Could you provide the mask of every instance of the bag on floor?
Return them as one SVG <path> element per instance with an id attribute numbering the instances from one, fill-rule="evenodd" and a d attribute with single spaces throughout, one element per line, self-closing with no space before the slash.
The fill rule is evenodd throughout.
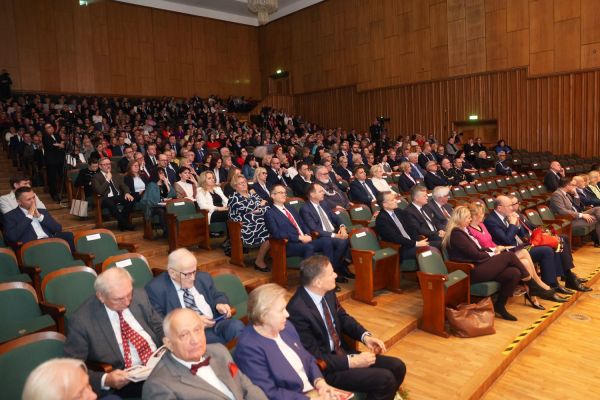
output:
<path id="1" fill-rule="evenodd" d="M 495 334 L 494 322 L 495 314 L 491 297 L 487 297 L 477 303 L 468 304 L 464 303 L 457 306 L 455 309 L 446 306 L 446 318 L 452 331 L 456 336 L 466 338 Z"/>

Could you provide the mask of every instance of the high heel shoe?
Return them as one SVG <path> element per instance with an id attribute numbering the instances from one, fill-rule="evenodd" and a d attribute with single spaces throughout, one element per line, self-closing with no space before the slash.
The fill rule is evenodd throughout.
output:
<path id="1" fill-rule="evenodd" d="M 531 306 L 535 309 L 541 310 L 545 310 L 545 307 L 540 304 L 536 301 L 535 303 L 532 297 L 531 297 L 529 293 L 525 293 L 524 296 L 524 301 L 526 305 L 528 301 L 529 302 Z"/>

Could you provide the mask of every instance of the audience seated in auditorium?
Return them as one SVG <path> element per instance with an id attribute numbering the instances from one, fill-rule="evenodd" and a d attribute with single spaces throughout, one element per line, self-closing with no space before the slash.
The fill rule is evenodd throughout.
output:
<path id="1" fill-rule="evenodd" d="M 587 174 L 583 174 L 572 177 L 576 185 L 576 192 L 581 202 L 584 207 L 593 207 L 600 206 L 600 201 L 589 187 L 589 178 Z"/>
<path id="2" fill-rule="evenodd" d="M 506 310 L 506 302 L 513 294 L 520 280 L 524 281 L 529 288 L 530 296 L 540 296 L 545 292 L 531 277 L 516 255 L 512 252 L 499 252 L 481 246 L 469 236 L 468 227 L 471 223 L 471 213 L 467 207 L 459 206 L 454 211 L 447 225 L 447 232 L 442 243 L 448 253 L 450 260 L 460 262 L 474 263 L 475 267 L 470 273 L 471 283 L 475 283 L 487 281 L 496 281 L 500 283 L 500 290 L 494 304 L 496 315 L 506 320 L 513 321 L 518 319 Z"/>
<path id="3" fill-rule="evenodd" d="M 411 202 L 404 211 L 408 214 L 406 220 L 411 230 L 418 233 L 416 235 L 423 236 L 428 239 L 429 245 L 439 248 L 441 245 L 441 241 L 445 234 L 445 230 L 439 230 L 434 223 L 434 215 L 432 211 L 425 206 L 428 204 L 428 197 L 426 188 L 421 185 L 414 185 L 410 192 Z"/>
<path id="4" fill-rule="evenodd" d="M 348 314 L 338 300 L 334 291 L 336 275 L 328 258 L 321 256 L 314 256 L 304 260 L 300 267 L 300 275 L 301 285 L 290 300 L 287 306 L 289 317 L 299 336 L 301 343 L 312 356 L 325 362 L 323 376 L 329 385 L 344 390 L 365 393 L 368 399 L 393 400 L 406 375 L 406 366 L 399 358 L 383 355 L 387 350 L 384 342 L 367 331 L 361 324 Z M 369 351 L 357 352 L 346 343 L 345 335 L 351 340 L 362 341 Z"/>
<path id="5" fill-rule="evenodd" d="M 191 169 L 187 166 L 179 167 L 179 179 L 174 185 L 175 190 L 177 194 L 177 198 L 186 198 L 193 201 L 196 201 L 197 195 L 197 182 L 194 177 L 191 173 Z"/>
<path id="6" fill-rule="evenodd" d="M 267 200 L 264 200 L 254 192 L 249 192 L 246 178 L 242 175 L 236 175 L 232 180 L 231 184 L 235 188 L 235 192 L 229 198 L 228 204 L 230 220 L 242 223 L 241 238 L 243 245 L 247 247 L 259 247 L 258 253 L 254 262 L 255 269 L 264 272 L 269 272 L 270 268 L 266 264 L 265 257 L 270 247 L 268 239 L 269 233 L 265 221 L 265 213 L 269 207 Z"/>
<path id="7" fill-rule="evenodd" d="M 296 166 L 298 173 L 291 181 L 290 185 L 295 195 L 299 197 L 306 198 L 307 196 L 308 190 L 311 184 L 312 171 L 309 165 L 303 162 L 299 162 Z"/>
<path id="8" fill-rule="evenodd" d="M 25 383 L 22 396 L 22 400 L 93 400 L 97 399 L 96 393 L 92 390 L 87 373 L 87 368 L 84 362 L 80 360 L 65 358 L 56 358 L 47 361 L 36 367 L 29 375 Z M 116 397 L 105 396 L 103 399 L 108 400 L 117 400 Z"/>
<path id="9" fill-rule="evenodd" d="M 197 191 L 197 202 L 200 209 L 209 211 L 208 212 L 209 223 L 222 222 L 226 222 L 228 210 L 227 204 L 229 199 L 224 194 L 220 186 L 217 185 L 215 179 L 215 174 L 211 171 L 205 171 L 200 174 L 198 183 L 199 187 Z"/>
<path id="10" fill-rule="evenodd" d="M 495 165 L 496 173 L 499 175 L 504 175 L 508 176 L 517 174 L 516 173 L 516 172 L 512 170 L 512 168 L 508 166 L 508 162 L 506 161 L 507 157 L 506 153 L 503 151 L 501 151 L 497 153 L 498 159 Z"/>
<path id="11" fill-rule="evenodd" d="M 449 186 L 450 182 L 446 179 L 447 178 L 438 171 L 438 163 L 434 161 L 429 161 L 426 165 L 427 174 L 425 175 L 424 182 L 428 190 L 432 190 L 438 186 Z"/>
<path id="12" fill-rule="evenodd" d="M 111 214 L 118 222 L 118 226 L 119 230 L 135 230 L 135 228 L 129 221 L 129 217 L 134 205 L 134 198 L 130 192 L 129 187 L 125 184 L 123 179 L 120 174 L 113 175 L 111 171 L 112 169 L 110 158 L 103 158 L 99 160 L 100 173 L 93 175 L 92 184 L 95 194 L 102 196 L 101 203 L 102 208 L 108 208 Z"/>
<path id="13" fill-rule="evenodd" d="M 37 207 L 37 197 L 33 190 L 28 186 L 22 186 L 14 192 L 18 206 L 4 215 L 4 237 L 8 242 L 17 243 L 25 243 L 39 239 L 57 237 L 67 241 L 72 251 L 74 251 L 73 232 L 62 231 L 62 227 L 51 215 L 46 209 Z"/>
<path id="14" fill-rule="evenodd" d="M 205 319 L 197 313 L 188 308 L 179 308 L 170 312 L 163 321 L 163 328 L 165 335 L 163 341 L 168 350 L 163 356 L 143 386 L 142 399 L 175 399 L 182 400 L 202 397 L 202 399 L 220 399 L 229 398 L 251 400 L 266 400 L 267 398 L 260 388 L 253 383 L 242 371 L 235 371 L 231 368 L 235 365 L 227 348 L 218 343 L 208 344 L 204 333 Z M 200 379 L 189 379 L 197 375 Z"/>
<path id="15" fill-rule="evenodd" d="M 281 160 L 276 157 L 272 157 L 270 161 L 270 168 L 267 169 L 267 186 L 270 190 L 275 184 L 282 184 L 285 186 L 289 186 L 291 182 L 287 169 L 281 166 Z"/>
<path id="16" fill-rule="evenodd" d="M 234 356 L 235 361 L 242 371 L 258 386 L 263 390 L 269 399 L 299 399 L 312 398 L 317 395 L 319 399 L 333 398 L 333 388 L 328 385 L 317 365 L 315 357 L 306 350 L 300 342 L 300 338 L 293 324 L 287 320 L 289 315 L 286 309 L 286 290 L 272 282 L 254 289 L 250 294 L 248 301 L 248 312 L 250 323 L 241 334 Z"/>
<path id="17" fill-rule="evenodd" d="M 315 170 L 315 182 L 317 182 L 325 189 L 325 198 L 322 205 L 330 209 L 334 209 L 337 205 L 347 209 L 352 204 L 349 200 L 347 194 L 332 180 L 326 167 L 322 166 L 318 166 Z"/>
<path id="18" fill-rule="evenodd" d="M 163 344 L 162 317 L 152 307 L 144 290 L 133 288 L 133 279 L 124 268 L 110 268 L 98 276 L 94 284 L 95 294 L 85 301 L 70 317 L 67 338 L 64 351 L 66 356 L 82 360 L 105 363 L 112 366 L 112 371 L 107 373 L 89 370 L 90 382 L 95 392 L 100 396 L 113 393 L 123 397 L 140 397 L 143 383 L 132 383 L 124 369 L 137 365 L 145 364 L 156 349 Z"/>
<path id="19" fill-rule="evenodd" d="M 167 270 L 148 283 L 145 287 L 150 302 L 159 315 L 164 316 L 176 308 L 189 308 L 199 313 L 205 328 L 206 339 L 208 343 L 221 343 L 225 344 L 237 337 L 243 328 L 243 323 L 236 319 L 231 319 L 231 308 L 227 296 L 216 289 L 212 278 L 209 273 L 197 271 L 197 260 L 193 253 L 183 247 L 170 253 L 167 262 Z M 222 315 L 222 319 L 216 318 Z"/>
<path id="20" fill-rule="evenodd" d="M 6 214 L 14 209 L 19 205 L 16 198 L 15 191 L 21 187 L 31 187 L 31 180 L 27 177 L 23 175 L 16 175 L 9 178 L 9 183 L 11 190 L 8 194 L 0 196 L 0 210 L 2 214 Z M 36 208 L 41 209 L 46 209 L 46 207 L 36 194 Z"/>
<path id="21" fill-rule="evenodd" d="M 571 222 L 572 227 L 589 226 L 594 229 L 594 233 L 593 238 L 595 247 L 600 247 L 600 207 L 595 207 L 585 210 L 577 194 L 575 181 L 569 178 L 561 178 L 558 185 L 558 189 L 552 193 L 549 205 L 551 209 L 555 214 L 568 216 L 572 218 Z"/>
<path id="22" fill-rule="evenodd" d="M 498 155 L 500 152 L 504 152 L 506 154 L 510 154 L 512 153 L 512 149 L 510 146 L 506 145 L 505 141 L 502 139 L 500 139 L 497 143 L 497 144 L 494 150 Z"/>
<path id="23" fill-rule="evenodd" d="M 385 180 L 383 167 L 378 164 L 371 168 L 369 172 L 370 180 L 373 185 L 379 192 L 388 191 L 392 190 L 388 182 Z"/>
<path id="24" fill-rule="evenodd" d="M 428 204 L 423 207 L 431 213 L 428 214 L 433 216 L 432 221 L 437 230 L 444 230 L 449 218 L 453 211 L 453 207 L 448 202 L 450 192 L 450 188 L 446 186 L 436 186 L 432 192 L 432 197 Z"/>

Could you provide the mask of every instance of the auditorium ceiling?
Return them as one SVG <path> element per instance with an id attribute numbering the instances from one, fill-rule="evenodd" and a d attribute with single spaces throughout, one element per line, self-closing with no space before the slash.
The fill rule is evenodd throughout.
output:
<path id="1" fill-rule="evenodd" d="M 247 0 L 116 0 L 121 2 L 177 12 L 216 19 L 253 26 L 258 26 L 257 16 L 247 9 Z M 277 11 L 270 15 L 270 21 L 280 18 L 320 2 L 324 0 L 279 0 L 279 6 Z"/>

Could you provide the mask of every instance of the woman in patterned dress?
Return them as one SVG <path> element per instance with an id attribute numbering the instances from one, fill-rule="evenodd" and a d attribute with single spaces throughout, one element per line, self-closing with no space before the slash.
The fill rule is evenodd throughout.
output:
<path id="1" fill-rule="evenodd" d="M 249 193 L 248 188 L 247 180 L 242 174 L 234 175 L 230 185 L 235 188 L 235 193 L 229 199 L 228 205 L 229 209 L 229 218 L 234 221 L 238 222 L 242 222 L 241 239 L 244 246 L 253 247 L 260 246 L 254 265 L 255 269 L 262 272 L 269 272 L 270 268 L 266 265 L 265 258 L 266 254 L 269 249 L 269 234 L 264 221 L 264 214 L 268 206 L 267 200 L 262 200 L 257 194 Z"/>

